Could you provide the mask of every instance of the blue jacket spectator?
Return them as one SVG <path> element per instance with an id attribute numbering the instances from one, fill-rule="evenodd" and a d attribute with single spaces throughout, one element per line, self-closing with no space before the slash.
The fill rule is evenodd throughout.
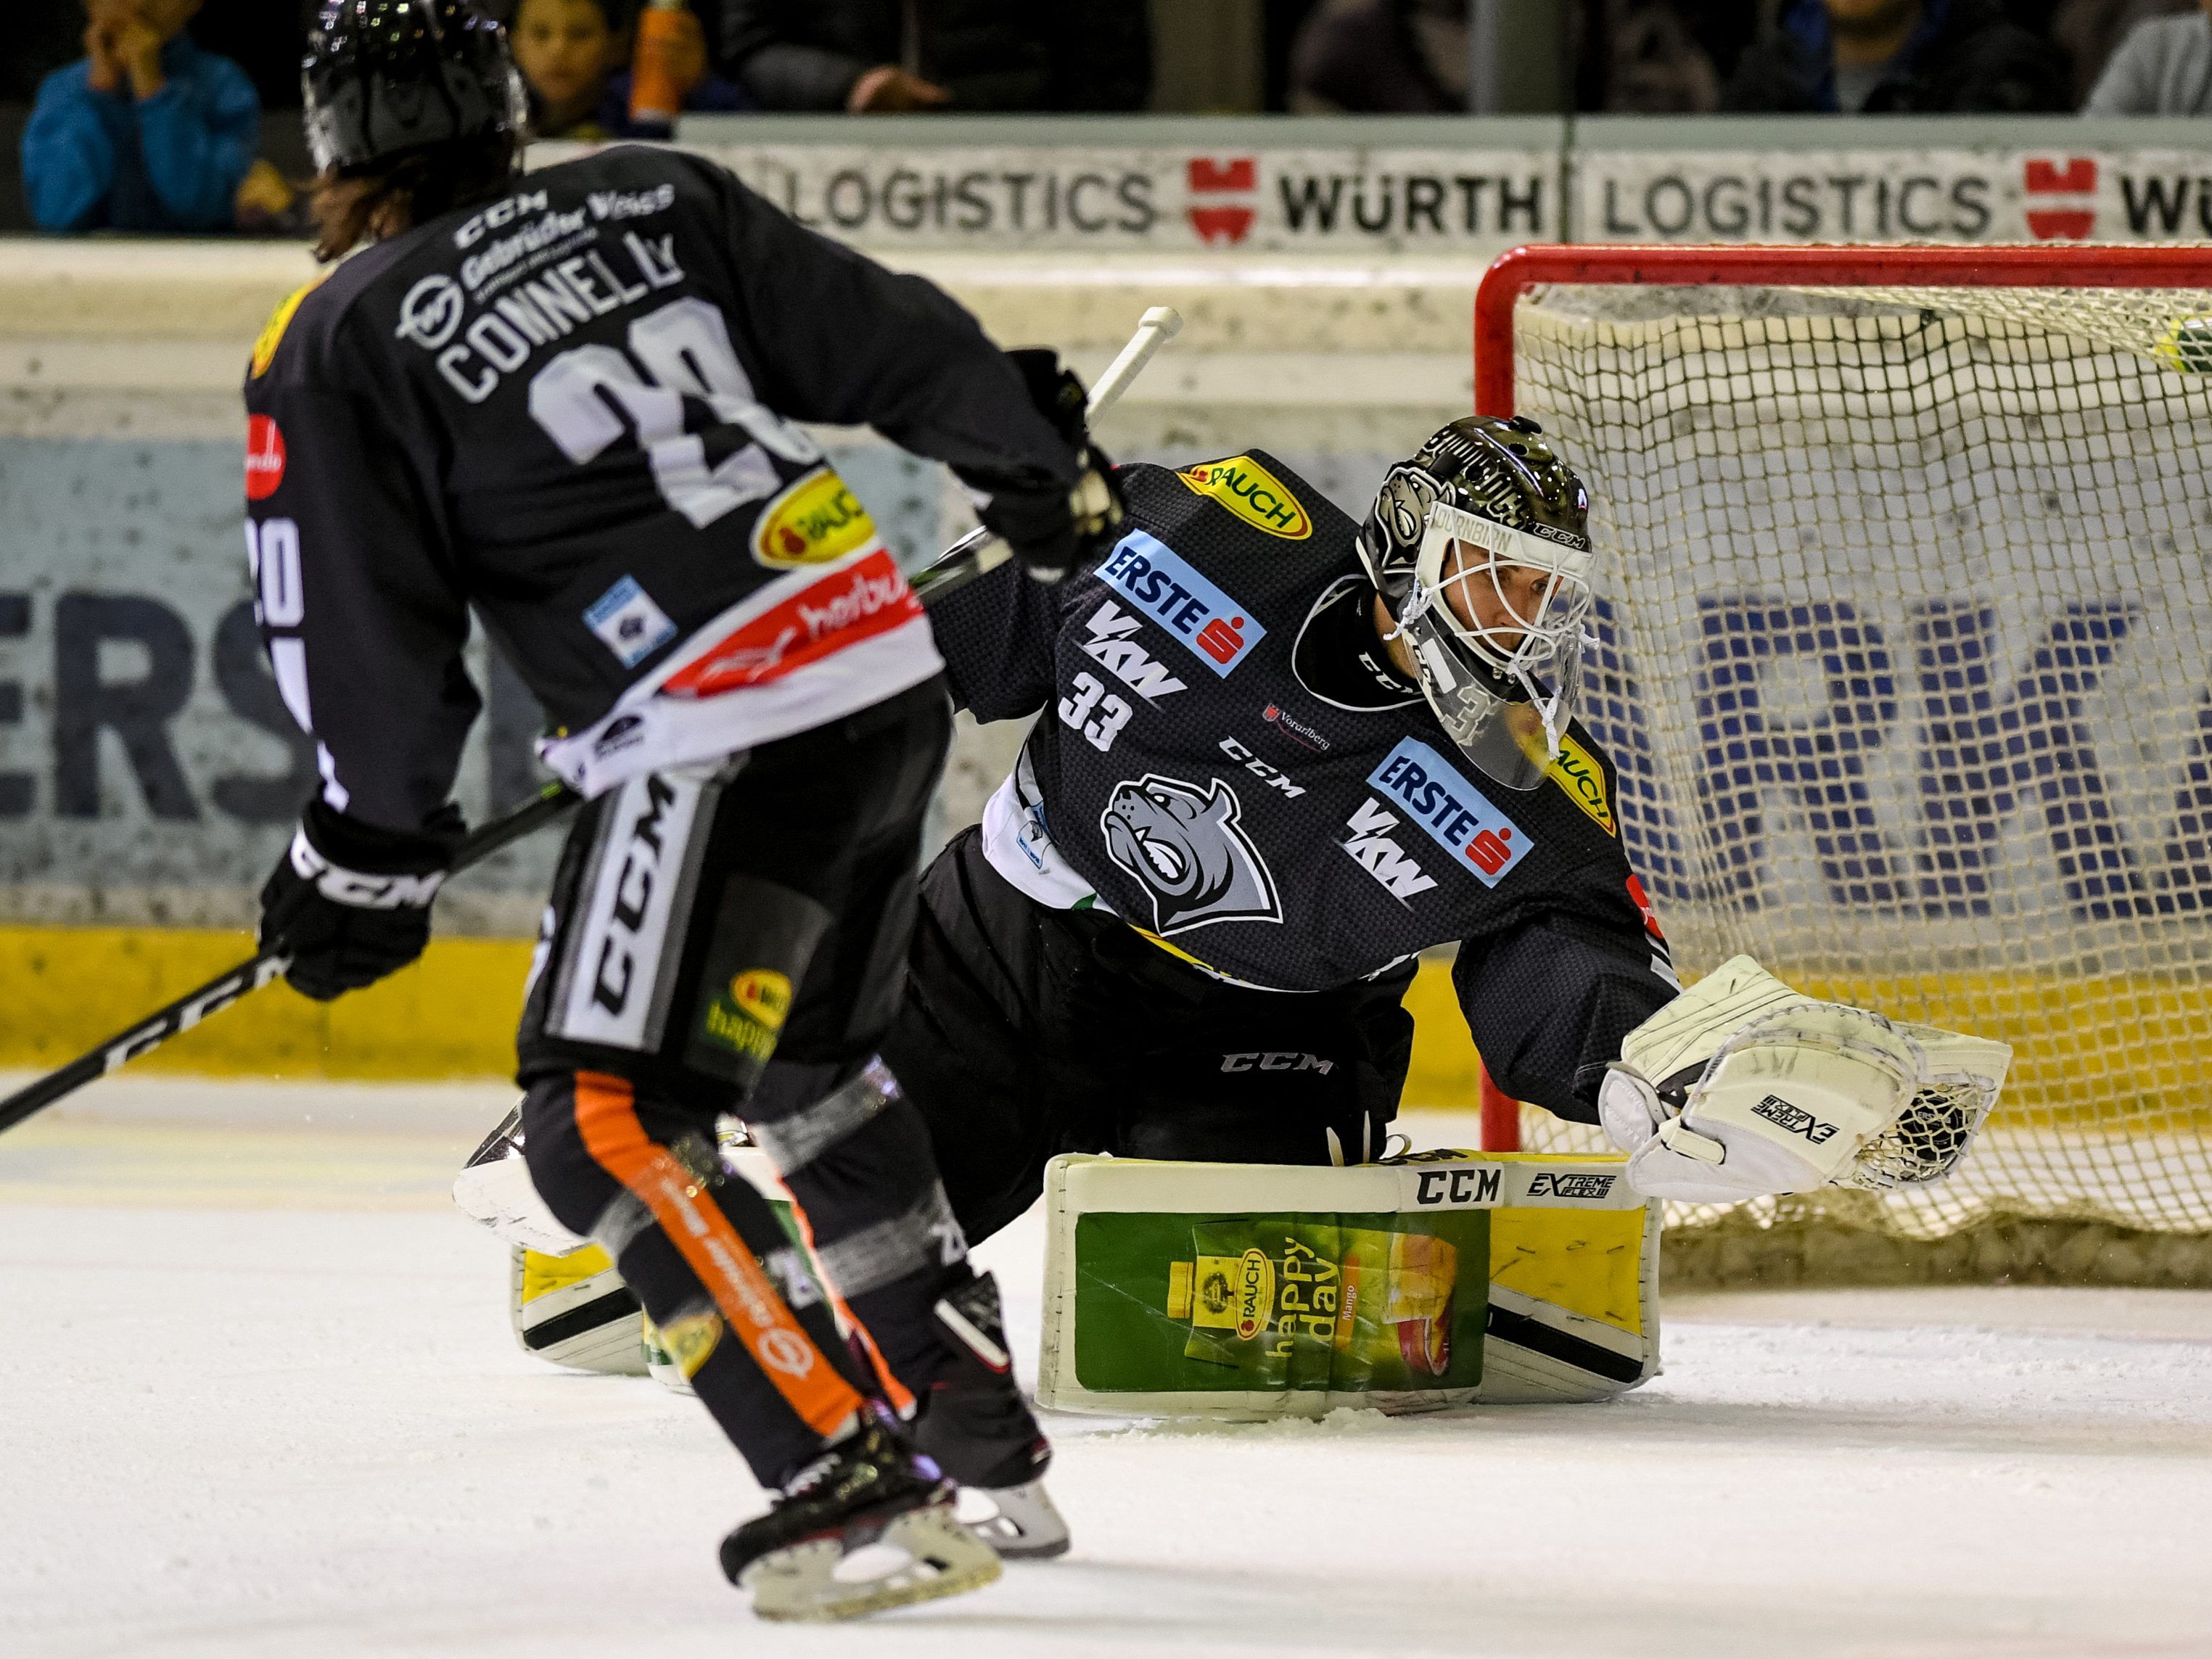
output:
<path id="1" fill-rule="evenodd" d="M 97 86 L 100 63 L 92 57 L 55 71 L 44 80 L 22 140 L 23 177 L 33 217 L 47 230 L 209 231 L 232 228 L 236 192 L 253 163 L 258 142 L 259 106 L 252 84 L 235 63 L 200 51 L 179 33 L 159 46 L 157 76 L 145 76 L 143 62 L 106 91 Z M 158 79 L 157 88 L 141 97 L 137 89 L 148 79 Z"/>

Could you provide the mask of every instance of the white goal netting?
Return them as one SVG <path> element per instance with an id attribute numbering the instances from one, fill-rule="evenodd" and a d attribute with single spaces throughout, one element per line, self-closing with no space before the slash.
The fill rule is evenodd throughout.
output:
<path id="1" fill-rule="evenodd" d="M 1514 395 L 1587 480 L 1604 566 L 1589 723 L 1618 762 L 1623 840 L 1689 973 L 1746 951 L 1806 991 L 2012 1042 L 2012 1079 L 1983 1141 L 1949 1183 L 1918 1192 L 1838 1196 L 1854 1222 L 1930 1240 L 1992 1217 L 2047 1218 L 2190 1234 L 2212 1230 L 2212 352 L 2191 322 L 2212 316 L 2212 291 L 1980 289 L 1846 290 L 1592 286 L 1536 289 L 1516 310 Z M 1571 1133 L 1529 1111 L 1531 1145 L 1558 1146 Z"/>

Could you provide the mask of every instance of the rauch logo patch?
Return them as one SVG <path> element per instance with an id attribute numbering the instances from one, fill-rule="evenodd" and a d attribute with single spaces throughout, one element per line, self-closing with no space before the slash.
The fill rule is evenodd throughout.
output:
<path id="1" fill-rule="evenodd" d="M 1486 886 L 1494 888 L 1528 852 L 1534 842 L 1434 750 L 1413 738 L 1402 739 L 1370 776 L 1367 782 L 1388 799 L 1403 805 L 1415 823 Z"/>
<path id="2" fill-rule="evenodd" d="M 1284 539 L 1304 540 L 1311 536 L 1311 520 L 1295 495 L 1267 470 L 1246 454 L 1200 464 L 1182 470 L 1176 474 L 1190 490 L 1217 501 L 1240 519 L 1269 534 Z"/>
<path id="3" fill-rule="evenodd" d="M 870 515 L 837 473 L 825 467 L 809 473 L 791 485 L 763 512 L 753 534 L 753 555 L 759 562 L 772 568 L 783 569 L 833 562 L 872 543 L 877 533 Z"/>
<path id="4" fill-rule="evenodd" d="M 1131 531 L 1097 570 L 1100 579 L 1127 598 L 1146 616 L 1163 626 L 1217 676 L 1225 678 L 1268 632 L 1258 621 L 1164 543 L 1143 531 Z"/>
<path id="5" fill-rule="evenodd" d="M 1559 752 L 1547 769 L 1548 774 L 1582 810 L 1611 836 L 1619 834 L 1607 793 L 1601 764 L 1594 755 L 1569 735 L 1561 734 Z"/>

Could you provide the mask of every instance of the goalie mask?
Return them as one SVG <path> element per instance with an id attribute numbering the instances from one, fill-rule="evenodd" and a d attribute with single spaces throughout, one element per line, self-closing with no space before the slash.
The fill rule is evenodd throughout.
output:
<path id="1" fill-rule="evenodd" d="M 1528 790 L 1539 785 L 1576 710 L 1594 557 L 1587 534 L 1588 495 L 1580 480 L 1552 451 L 1533 420 L 1468 416 L 1437 431 L 1413 458 L 1390 469 L 1358 538 L 1360 557 L 1412 650 L 1425 699 L 1454 743 L 1484 775 L 1510 789 Z"/>

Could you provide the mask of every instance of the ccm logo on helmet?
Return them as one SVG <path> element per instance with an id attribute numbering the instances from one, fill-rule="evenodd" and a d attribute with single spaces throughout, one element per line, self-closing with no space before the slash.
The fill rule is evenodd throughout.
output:
<path id="1" fill-rule="evenodd" d="M 1534 842 L 1435 750 L 1413 738 L 1401 740 L 1367 780 L 1382 795 L 1403 804 L 1419 827 L 1487 887 L 1494 887 L 1528 852 Z"/>

